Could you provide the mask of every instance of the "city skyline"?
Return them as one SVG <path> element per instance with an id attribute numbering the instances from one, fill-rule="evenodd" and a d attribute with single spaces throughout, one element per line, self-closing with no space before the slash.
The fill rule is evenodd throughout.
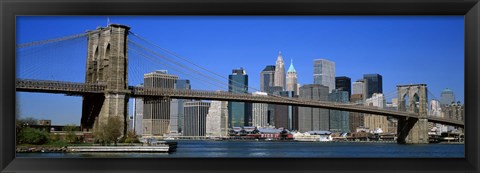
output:
<path id="1" fill-rule="evenodd" d="M 336 63 L 336 76 L 345 76 L 349 77 L 354 81 L 361 79 L 364 74 L 378 73 L 382 75 L 384 79 L 384 90 L 387 92 L 395 89 L 391 87 L 398 84 L 421 83 L 426 83 L 430 91 L 436 95 L 437 99 L 440 97 L 440 92 L 446 88 L 451 88 L 454 92 L 457 99 L 463 103 L 463 27 L 463 18 L 459 17 L 458 18 L 452 17 L 443 17 L 443 21 L 441 17 L 376 17 L 362 17 L 317 17 L 319 18 L 311 17 L 299 17 L 297 18 L 291 17 L 221 17 L 217 18 L 213 17 L 164 17 L 172 26 L 176 23 L 180 27 L 182 22 L 186 23 L 185 26 L 194 26 L 196 25 L 192 25 L 201 22 L 207 22 L 207 28 L 212 27 L 212 25 L 222 28 L 236 27 L 235 23 L 238 22 L 243 24 L 248 23 L 259 23 L 263 22 L 272 23 L 293 23 L 307 25 L 306 22 L 310 20 L 317 21 L 327 20 L 325 23 L 332 23 L 333 19 L 342 19 L 337 23 L 346 22 L 345 26 L 341 27 L 336 30 L 340 33 L 344 33 L 349 29 L 342 28 L 348 26 L 348 22 L 352 22 L 355 23 L 350 25 L 360 25 L 358 20 L 365 22 L 367 28 L 371 27 L 372 23 L 379 22 L 384 24 L 386 23 L 395 25 L 394 20 L 404 24 L 398 24 L 402 26 L 406 23 L 420 23 L 422 27 L 426 27 L 424 23 L 428 23 L 433 25 L 429 27 L 448 25 L 451 25 L 452 23 L 461 24 L 461 27 L 455 25 L 455 27 L 451 26 L 446 28 L 436 30 L 437 34 L 448 32 L 442 30 L 453 30 L 457 31 L 454 34 L 446 35 L 446 37 L 453 37 L 450 35 L 461 35 L 462 37 L 458 38 L 449 38 L 444 40 L 449 40 L 449 44 L 445 43 L 441 44 L 437 43 L 438 49 L 434 49 L 433 52 L 438 51 L 437 54 L 445 54 L 445 51 L 450 53 L 455 52 L 459 58 L 455 58 L 441 57 L 447 55 L 438 56 L 438 61 L 433 61 L 437 58 L 426 58 L 428 62 L 422 62 L 420 58 L 417 63 L 409 64 L 411 63 L 399 63 L 400 66 L 404 65 L 406 69 L 404 70 L 396 70 L 399 76 L 401 74 L 406 77 L 402 78 L 396 77 L 389 71 L 396 71 L 392 69 L 392 62 L 387 62 L 390 60 L 397 61 L 405 61 L 418 59 L 418 56 L 422 55 L 424 56 L 433 50 L 424 49 L 421 51 L 418 50 L 420 55 L 411 57 L 405 57 L 400 59 L 393 59 L 378 57 L 378 55 L 372 53 L 370 58 L 365 57 L 369 54 L 358 54 L 358 57 L 363 57 L 363 59 L 368 61 L 361 61 L 362 64 L 355 60 L 357 56 L 349 56 L 349 58 L 341 51 L 342 47 L 336 48 L 336 52 L 332 51 L 325 51 L 331 47 L 323 45 L 316 49 L 309 47 L 310 45 L 306 44 L 306 48 L 299 46 L 289 46 L 290 44 L 285 42 L 292 41 L 287 37 L 293 37 L 299 33 L 286 32 L 293 30 L 290 28 L 284 28 L 285 31 L 275 31 L 279 32 L 271 35 L 279 35 L 284 34 L 285 40 L 277 40 L 280 38 L 275 38 L 274 40 L 281 42 L 281 44 L 271 43 L 274 45 L 257 48 L 252 48 L 254 47 L 243 45 L 249 42 L 243 40 L 238 42 L 240 46 L 237 47 L 230 45 L 232 48 L 228 49 L 219 45 L 220 44 L 225 44 L 225 40 L 218 37 L 214 37 L 215 39 L 208 44 L 200 47 L 209 46 L 213 46 L 210 53 L 207 49 L 207 51 L 201 51 L 202 48 L 190 47 L 195 50 L 200 51 L 196 56 L 194 51 L 187 51 L 190 46 L 179 46 L 183 41 L 173 42 L 173 46 L 170 46 L 168 39 L 158 39 L 155 37 L 148 36 L 148 32 L 144 32 L 144 28 L 137 26 L 137 23 L 141 21 L 153 21 L 154 17 L 147 17 L 147 19 L 142 19 L 138 21 L 133 20 L 134 17 L 110 17 L 111 23 L 120 23 L 128 25 L 131 27 L 133 32 L 140 34 L 152 41 L 157 43 L 168 49 L 185 57 L 190 57 L 190 60 L 198 64 L 214 71 L 227 77 L 229 73 L 225 73 L 224 69 L 230 70 L 236 68 L 243 67 L 249 76 L 250 85 L 249 87 L 260 89 L 260 84 L 259 75 L 262 69 L 267 65 L 274 65 L 279 51 L 282 51 L 282 54 L 285 61 L 285 67 L 290 65 L 289 60 L 293 58 L 298 75 L 298 83 L 305 84 L 309 84 L 313 83 L 313 59 L 324 58 Z M 87 22 L 82 23 L 81 31 L 78 31 L 79 28 L 67 30 L 72 33 L 63 33 L 64 31 L 54 34 L 58 34 L 58 36 L 51 36 L 55 33 L 48 33 L 44 34 L 46 37 L 42 39 L 42 35 L 30 36 L 30 34 L 35 35 L 34 31 L 26 32 L 26 26 L 35 26 L 40 28 L 37 30 L 42 30 L 41 28 L 47 26 L 38 26 L 34 24 L 37 22 L 44 22 L 41 17 L 30 17 L 35 19 L 29 19 L 21 20 L 23 17 L 19 17 L 18 23 L 17 38 L 18 43 L 23 43 L 32 41 L 55 38 L 84 32 L 86 30 L 92 30 L 96 28 L 86 25 L 93 25 L 102 26 L 106 25 L 105 21 L 102 22 L 106 17 L 92 17 L 91 24 Z M 44 94 L 26 94 L 22 93 L 18 95 L 22 98 L 27 98 L 32 99 L 31 102 L 21 103 L 21 108 L 25 106 L 28 107 L 21 111 L 22 113 L 29 114 L 33 114 L 32 116 L 36 117 L 34 113 L 43 114 L 48 114 L 48 111 L 44 113 L 41 111 L 38 112 L 28 112 L 29 108 L 35 111 L 35 107 L 42 107 L 43 103 L 39 103 L 40 106 L 32 106 L 33 102 L 43 99 Z M 436 75 L 427 68 L 426 71 L 422 71 L 425 75 L 416 75 L 408 70 L 415 69 L 418 74 L 418 64 L 426 63 L 429 65 L 438 65 L 438 74 Z M 59 27 L 66 26 L 66 24 L 71 24 L 71 22 L 77 22 L 83 18 L 81 17 L 68 17 L 64 19 L 52 20 L 52 17 L 44 17 L 52 23 L 57 22 L 60 26 Z M 452 74 L 440 75 L 441 74 L 450 72 L 442 68 L 446 65 L 451 66 L 452 73 L 461 76 L 460 82 L 453 82 L 449 80 L 453 77 L 447 77 Z M 407 29 L 409 33 L 403 33 L 403 37 L 406 35 L 412 37 L 415 35 L 428 34 L 424 37 L 433 37 L 433 34 L 424 33 L 413 29 L 415 32 L 408 30 L 416 27 L 413 26 L 408 24 Z M 192 81 L 192 89 L 203 89 L 201 84 L 199 84 L 196 80 L 183 77 L 179 74 L 171 73 L 180 76 L 180 79 L 188 79 Z M 371 60 L 375 62 L 371 62 L 374 66 L 380 64 L 384 64 L 388 67 L 379 67 L 377 71 L 375 68 L 369 68 L 369 61 Z M 443 79 L 449 79 L 448 81 L 436 81 L 429 83 L 430 78 L 438 78 Z M 221 60 L 226 64 L 219 67 L 214 63 L 210 63 L 213 61 L 218 61 Z M 185 31 L 185 27 L 180 33 L 187 35 L 180 38 L 186 39 L 186 37 L 190 36 L 189 31 Z M 249 39 L 255 39 L 259 32 L 254 32 L 252 28 L 247 34 L 256 33 Z M 350 38 L 340 37 L 345 42 L 349 39 L 353 41 L 359 38 L 354 37 Z M 197 36 L 200 38 L 196 39 L 192 38 L 193 43 L 199 44 L 197 40 L 202 40 L 202 35 Z M 393 42 L 401 38 L 392 36 L 392 42 L 386 42 L 395 45 Z M 428 44 L 425 42 L 432 42 L 432 40 L 419 40 L 423 43 L 419 45 Z M 81 97 L 69 98 L 65 100 L 81 100 Z M 245 58 L 252 61 L 240 62 L 237 60 L 246 60 L 241 57 L 249 57 Z M 79 122 L 80 112 L 77 113 L 71 113 L 79 115 L 74 121 Z M 57 98 L 66 97 L 62 95 L 50 96 L 51 94 L 48 96 Z M 374 25 L 379 28 L 386 27 L 381 24 Z M 388 35 L 389 31 L 381 30 L 384 34 Z M 352 46 L 351 44 L 345 43 L 344 47 Z M 331 42 L 332 45 L 341 44 L 337 42 Z M 458 86 L 451 86 L 452 82 L 456 85 L 460 85 L 460 90 Z M 133 109 L 129 108 L 129 114 L 131 115 Z M 362 35 L 363 33 L 365 38 L 368 33 L 360 32 Z M 363 69 L 354 65 L 365 66 Z M 74 18 L 74 21 L 69 21 L 68 18 Z M 358 51 L 358 49 L 354 49 L 351 47 L 353 52 Z M 349 62 L 351 61 L 351 64 L 346 64 L 345 59 Z M 334 30 L 331 28 L 323 28 L 326 30 Z M 414 51 L 410 49 L 401 50 L 404 51 Z M 84 58 L 79 61 L 84 63 L 85 59 Z M 402 36 L 402 33 L 397 30 L 398 34 Z M 204 31 L 208 34 L 212 34 L 212 32 Z M 231 55 L 226 58 L 219 58 L 222 57 L 227 57 L 226 54 Z M 438 62 L 441 60 L 449 60 L 444 62 Z M 199 30 L 192 31 L 198 34 Z M 244 48 L 248 51 L 239 51 Z M 300 53 L 302 50 L 309 53 Z M 450 49 L 442 48 L 440 47 L 450 47 Z M 228 32 L 223 30 L 219 35 L 222 35 L 222 32 Z M 244 33 L 240 32 L 240 35 L 246 35 Z M 208 68 L 213 65 L 216 68 Z M 425 33 L 428 29 L 423 28 Z M 227 27 L 223 24 L 221 23 L 227 23 Z M 174 35 L 165 37 L 176 37 Z M 266 41 L 258 43 L 261 45 Z M 239 36 L 236 37 L 232 36 L 233 40 Z M 233 44 L 234 40 L 228 43 Z M 296 29 L 303 28 L 297 26 Z M 461 33 L 456 33 L 460 30 L 461 28 Z M 162 34 L 159 30 L 157 34 Z M 408 77 L 410 77 L 410 82 L 408 82 Z M 376 39 L 382 39 L 377 36 Z M 258 50 L 264 47 L 264 50 Z M 347 71 L 346 68 L 352 68 Z M 295 19 L 300 19 L 300 21 L 294 20 Z M 371 44 L 375 45 L 372 40 Z M 323 55 L 322 50 L 326 53 Z M 203 27 L 196 26 L 201 29 Z M 328 38 L 325 40 L 332 39 L 333 38 Z M 251 52 L 247 50 L 255 50 Z M 202 57 L 210 57 L 206 59 Z M 129 104 L 133 104 L 131 100 Z M 77 105 L 81 109 L 81 105 Z M 53 124 L 57 124 L 54 120 Z M 459 75 L 458 71 L 462 72 Z M 66 115 L 69 116 L 76 116 L 74 115 Z M 232 25 L 234 26 L 228 26 L 228 24 Z M 371 46 L 367 44 L 366 47 Z M 218 48 L 214 46 L 221 46 Z M 397 50 L 396 53 L 401 52 Z M 359 30 L 363 31 L 365 30 L 359 29 Z M 408 42 L 402 42 L 405 44 Z M 278 50 L 272 50 L 276 48 Z M 236 52 L 232 50 L 237 50 Z M 310 53 L 311 55 L 306 55 Z M 298 56 L 299 58 L 294 58 Z"/>

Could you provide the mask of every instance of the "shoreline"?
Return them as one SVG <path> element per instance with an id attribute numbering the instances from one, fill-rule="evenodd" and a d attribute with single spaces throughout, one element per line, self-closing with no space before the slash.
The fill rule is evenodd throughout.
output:
<path id="1" fill-rule="evenodd" d="M 80 146 L 71 145 L 73 146 L 17 146 L 16 149 L 16 153 L 70 153 L 79 152 L 77 151 L 73 151 L 68 147 L 73 148 L 78 147 Z M 310 143 L 396 143 L 396 141 L 296 141 L 292 140 L 284 141 L 279 140 L 277 141 L 266 141 L 244 140 L 223 140 L 224 143 L 225 142 L 287 142 Z M 441 142 L 439 143 L 428 143 L 431 144 L 442 144 L 440 145 L 451 144 L 457 145 L 466 144 L 463 142 Z M 116 147 L 123 147 L 123 148 L 127 147 L 138 147 L 138 143 L 137 146 L 134 145 L 130 146 L 121 145 Z M 216 142 L 223 142 L 221 141 L 211 140 L 208 141 Z M 114 147 L 116 146 L 104 146 L 107 147 Z M 99 147 L 97 146 L 90 146 L 93 147 Z M 203 141 L 207 141 L 209 140 L 201 140 Z M 111 152 L 109 151 L 104 151 L 107 152 Z M 184 140 L 182 141 L 186 141 L 188 140 Z M 177 142 L 176 139 L 175 142 Z M 181 141 L 183 140 L 178 140 Z"/>

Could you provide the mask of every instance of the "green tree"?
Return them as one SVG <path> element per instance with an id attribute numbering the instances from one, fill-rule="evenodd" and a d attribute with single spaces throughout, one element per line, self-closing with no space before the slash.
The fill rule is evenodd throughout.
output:
<path id="1" fill-rule="evenodd" d="M 95 139 L 99 142 L 103 144 L 109 144 L 113 142 L 116 146 L 119 139 L 119 138 L 122 134 L 123 129 L 123 125 L 121 120 L 120 117 L 116 116 L 112 116 L 107 118 L 107 122 L 100 122 L 97 120 L 94 126 L 94 130 L 93 132 Z"/>
<path id="2" fill-rule="evenodd" d="M 19 144 L 22 142 L 20 141 L 21 137 L 20 134 L 21 136 L 23 129 L 31 125 L 37 125 L 39 121 L 31 117 L 23 118 L 18 118 L 20 117 L 16 116 L 16 133 L 17 141 L 15 141 Z"/>
<path id="3" fill-rule="evenodd" d="M 137 135 L 136 135 L 134 131 L 130 129 L 130 130 L 127 131 L 127 133 L 124 138 L 124 142 L 127 143 L 140 143 L 140 142 Z"/>
<path id="4" fill-rule="evenodd" d="M 76 133 L 75 135 L 76 126 L 73 124 L 68 124 L 65 126 L 64 127 L 63 131 L 67 132 L 66 133 L 65 138 L 66 142 L 71 143 L 75 143 L 77 142 Z"/>
<path id="5" fill-rule="evenodd" d="M 41 145 L 47 143 L 49 140 L 49 133 L 45 131 L 28 127 L 24 128 L 23 128 L 19 134 L 17 134 L 17 143 L 22 144 L 30 144 Z"/>

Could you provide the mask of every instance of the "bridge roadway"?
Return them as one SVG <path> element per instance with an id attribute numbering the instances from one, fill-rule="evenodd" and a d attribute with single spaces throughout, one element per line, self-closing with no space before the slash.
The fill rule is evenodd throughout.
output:
<path id="1" fill-rule="evenodd" d="M 308 107 L 329 109 L 378 115 L 391 116 L 398 118 L 406 117 L 419 118 L 418 114 L 408 112 L 392 110 L 387 110 L 374 107 L 344 103 L 337 103 L 333 102 L 308 100 L 275 96 L 256 96 L 249 94 L 232 93 L 223 91 L 180 90 L 160 88 L 128 87 L 128 90 L 122 91 L 107 91 L 105 85 L 91 84 L 70 82 L 41 80 L 17 79 L 16 82 L 16 91 L 23 92 L 31 92 L 52 93 L 72 95 L 104 94 L 105 92 L 124 93 L 132 97 L 149 97 L 172 98 L 194 99 L 209 100 L 234 101 L 243 102 L 262 103 Z M 464 127 L 464 122 L 460 121 L 428 116 L 427 118 L 429 122 L 432 122 L 461 127 Z"/>

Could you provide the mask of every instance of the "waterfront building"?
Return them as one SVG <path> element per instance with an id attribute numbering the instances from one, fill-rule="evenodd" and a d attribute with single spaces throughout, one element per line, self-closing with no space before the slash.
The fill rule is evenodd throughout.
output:
<path id="1" fill-rule="evenodd" d="M 228 112 L 229 128 L 236 127 L 250 126 L 251 122 L 251 104 L 242 102 L 234 102 L 230 101 L 228 104 Z M 229 75 L 229 92 L 236 93 L 248 93 L 248 76 L 246 72 L 242 67 L 238 69 L 233 69 L 231 75 Z"/>
<path id="2" fill-rule="evenodd" d="M 253 103 L 252 106 L 252 126 L 257 127 L 266 127 L 269 125 L 268 122 L 268 104 L 264 103 Z M 251 94 L 257 96 L 267 96 L 267 93 L 263 92 L 255 92 Z"/>
<path id="3" fill-rule="evenodd" d="M 38 120 L 38 125 L 43 126 L 51 126 L 51 120 L 47 120 L 43 119 L 42 120 Z"/>
<path id="4" fill-rule="evenodd" d="M 356 129 L 364 126 L 364 118 L 363 113 L 355 112 L 350 112 L 349 115 L 349 128 L 351 132 L 355 132 L 357 131 Z M 350 99 L 350 102 L 353 103 L 363 105 L 363 94 L 353 94 Z"/>
<path id="5" fill-rule="evenodd" d="M 383 89 L 382 76 L 379 74 L 364 74 L 363 79 L 367 80 L 367 94 L 365 98 L 369 98 L 372 97 L 373 93 L 383 93 Z"/>
<path id="6" fill-rule="evenodd" d="M 447 88 L 443 90 L 440 95 L 440 102 L 441 106 L 446 106 L 451 104 L 455 102 L 455 97 L 454 93 L 451 89 Z"/>
<path id="7" fill-rule="evenodd" d="M 227 109 L 228 103 L 225 101 L 211 101 L 210 106 L 206 119 L 206 136 L 222 137 L 227 136 L 228 136 L 228 107 Z"/>
<path id="8" fill-rule="evenodd" d="M 334 88 L 335 90 L 335 62 L 330 61 L 325 59 L 315 59 L 314 62 L 314 75 L 313 73 L 314 80 L 314 84 L 318 84 L 323 85 L 329 87 L 329 94 Z"/>
<path id="9" fill-rule="evenodd" d="M 364 114 L 364 127 L 370 130 L 371 131 L 378 131 L 379 128 L 383 131 L 387 131 L 388 127 L 388 121 L 386 116 L 368 114 Z M 380 93 L 374 93 L 371 98 L 366 99 L 366 106 L 371 106 L 381 108 L 385 108 L 386 106 L 384 95 Z"/>
<path id="10" fill-rule="evenodd" d="M 271 91 L 271 87 L 275 86 L 275 82 L 274 84 L 275 78 L 275 69 L 276 69 L 275 65 L 267 65 L 260 73 L 260 91 L 262 92 L 266 92 L 272 94 L 274 93 Z"/>
<path id="11" fill-rule="evenodd" d="M 287 73 L 287 86 L 286 90 L 289 91 L 294 91 L 294 95 L 298 95 L 298 89 L 297 74 L 295 69 L 293 65 L 293 60 L 292 60 L 288 70 Z"/>
<path id="12" fill-rule="evenodd" d="M 335 89 L 337 89 L 341 91 L 347 91 L 348 93 L 348 100 L 350 100 L 351 94 L 351 78 L 345 76 L 341 76 L 339 77 L 335 77 Z"/>
<path id="13" fill-rule="evenodd" d="M 301 132 L 313 131 L 318 130 L 329 130 L 329 119 L 328 110 L 319 108 L 299 107 L 298 120 L 298 130 Z M 318 84 L 308 84 L 300 87 L 299 98 L 317 101 L 328 101 L 328 93 L 329 87 Z"/>
<path id="14" fill-rule="evenodd" d="M 274 82 L 274 86 L 278 86 L 282 87 L 282 90 L 285 89 L 285 72 L 284 61 L 281 52 L 279 52 L 276 62 L 275 73 L 274 78 L 275 76 Z"/>
<path id="15" fill-rule="evenodd" d="M 143 119 L 143 115 L 144 103 L 143 98 L 133 98 L 133 116 L 134 121 L 133 124 L 134 127 L 133 128 L 136 135 L 140 135 L 140 137 L 143 133 L 143 127 L 142 123 Z M 140 85 L 143 86 L 143 85 L 144 84 Z"/>
<path id="16" fill-rule="evenodd" d="M 184 104 L 184 123 L 183 136 L 205 136 L 206 134 L 206 118 L 209 110 L 210 104 L 210 102 L 196 101 L 185 101 Z"/>
<path id="17" fill-rule="evenodd" d="M 350 132 L 349 123 L 349 112 L 346 111 L 330 110 L 329 123 L 329 127 L 331 132 L 338 132 L 345 133 Z M 348 93 L 347 91 L 343 91 L 335 89 L 328 95 L 328 100 L 332 102 L 344 103 L 348 103 L 349 98 Z"/>
<path id="18" fill-rule="evenodd" d="M 184 117 L 183 110 L 183 103 L 184 101 L 188 101 L 188 99 L 172 99 L 170 105 L 170 133 L 174 134 L 178 134 L 182 133 L 183 125 L 183 115 Z M 191 88 L 190 81 L 186 79 L 180 79 L 175 81 L 175 89 L 180 90 L 190 90 Z"/>
<path id="19" fill-rule="evenodd" d="M 164 134 L 169 132 L 170 114 L 170 99 L 152 98 L 144 97 L 143 122 L 142 120 L 143 134 L 145 136 L 162 136 Z M 179 77 L 174 75 L 168 74 L 167 70 L 160 70 L 145 74 L 144 75 L 144 88 L 175 88 L 175 82 Z"/>

